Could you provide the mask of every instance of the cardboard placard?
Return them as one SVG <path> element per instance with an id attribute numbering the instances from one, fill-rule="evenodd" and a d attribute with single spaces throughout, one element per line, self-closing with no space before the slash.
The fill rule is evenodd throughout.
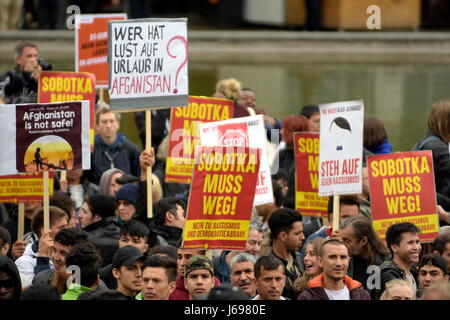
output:
<path id="1" fill-rule="evenodd" d="M 169 154 L 167 159 L 165 179 L 166 182 L 190 183 L 194 165 L 194 151 L 196 146 L 200 144 L 199 125 L 200 123 L 225 120 L 233 117 L 234 104 L 231 100 L 205 97 L 201 97 L 189 96 L 189 106 L 172 108 L 170 119 L 170 127 Z"/>
<path id="2" fill-rule="evenodd" d="M 438 235 L 439 223 L 437 212 L 432 152 L 428 150 L 368 156 L 368 168 L 373 227 L 383 240 L 388 227 L 393 224 L 401 222 L 410 222 L 418 226 L 421 231 L 419 235 L 420 240 L 424 242 L 431 242 Z"/>
<path id="3" fill-rule="evenodd" d="M 294 145 L 296 172 L 295 181 L 295 198 L 296 208 L 303 216 L 324 217 L 328 217 L 328 201 L 329 197 L 319 197 L 318 192 L 318 177 L 319 155 L 320 146 L 319 133 L 307 132 L 296 132 L 294 135 Z"/>
<path id="4" fill-rule="evenodd" d="M 187 18 L 165 19 L 148 18 L 122 21 L 109 21 L 108 33 L 109 37 L 108 59 L 109 65 L 109 92 L 111 109 L 119 111 L 129 111 L 154 108 L 181 106 L 188 104 L 188 67 Z"/>
<path id="5" fill-rule="evenodd" d="M 245 248 L 249 230 L 254 193 L 258 176 L 260 161 L 260 149 L 241 147 L 208 147 L 198 146 L 195 150 L 195 163 L 187 211 L 187 218 L 183 236 L 183 248 L 222 249 L 241 250 Z"/>
<path id="6" fill-rule="evenodd" d="M 88 72 L 94 74 L 96 78 L 95 88 L 108 88 L 108 22 L 114 20 L 126 20 L 128 16 L 124 13 L 118 14 L 80 14 L 75 20 L 76 24 L 75 31 L 75 71 L 80 72 Z"/>
<path id="7" fill-rule="evenodd" d="M 364 105 L 362 100 L 360 101 L 346 101 L 320 105 L 320 150 L 319 173 L 319 196 L 358 194 L 362 193 L 362 169 L 363 127 Z"/>
<path id="8" fill-rule="evenodd" d="M 72 102 L 39 104 L 5 105 L 0 110 L 0 124 L 2 128 L 3 139 L 0 139 L 0 148 L 3 152 L 0 156 L 0 175 L 16 174 L 22 172 L 31 172 L 81 169 L 90 170 L 89 122 L 90 124 L 89 101 L 80 102 Z"/>

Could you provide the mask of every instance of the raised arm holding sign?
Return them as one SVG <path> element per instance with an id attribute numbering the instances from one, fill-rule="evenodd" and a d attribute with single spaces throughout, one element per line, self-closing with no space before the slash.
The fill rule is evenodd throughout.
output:
<path id="1" fill-rule="evenodd" d="M 164 107 L 183 106 L 187 105 L 188 93 L 188 86 L 187 63 L 188 58 L 187 41 L 187 19 L 183 18 L 176 19 L 146 19 L 119 21 L 110 21 L 108 29 L 109 43 L 108 51 L 109 71 L 109 89 L 111 109 L 118 111 L 129 111 L 146 110 L 146 152 L 151 149 L 151 109 Z M 146 167 L 147 189 L 147 217 L 152 218 L 152 191 L 151 167 Z"/>

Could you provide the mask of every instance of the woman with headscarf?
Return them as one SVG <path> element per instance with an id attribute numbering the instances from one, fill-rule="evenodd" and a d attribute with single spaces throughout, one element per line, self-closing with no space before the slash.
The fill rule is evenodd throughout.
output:
<path id="1" fill-rule="evenodd" d="M 99 184 L 99 193 L 102 194 L 106 195 L 115 196 L 116 192 L 120 189 L 121 185 L 115 181 L 117 180 L 115 179 L 122 177 L 125 173 L 121 170 L 117 168 L 113 168 L 106 170 L 101 176 Z"/>

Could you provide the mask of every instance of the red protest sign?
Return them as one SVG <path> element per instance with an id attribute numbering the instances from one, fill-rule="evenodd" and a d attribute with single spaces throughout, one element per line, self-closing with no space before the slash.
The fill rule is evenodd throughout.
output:
<path id="1" fill-rule="evenodd" d="M 38 103 L 45 103 L 89 100 L 90 118 L 90 143 L 93 147 L 95 116 L 95 89 L 96 79 L 94 74 L 83 72 L 41 72 L 41 73 L 38 85 Z"/>
<path id="2" fill-rule="evenodd" d="M 233 117 L 234 104 L 231 100 L 212 98 L 189 96 L 189 106 L 172 108 L 171 113 L 169 149 L 169 153 L 166 165 L 165 182 L 190 183 L 194 165 L 194 148 L 200 144 L 199 129 L 199 123 L 225 120 Z"/>
<path id="3" fill-rule="evenodd" d="M 295 165 L 296 166 L 295 185 L 296 210 L 300 211 L 302 215 L 318 217 L 322 216 L 327 217 L 327 209 L 329 197 L 318 197 L 318 172 L 320 145 L 319 133 L 315 133 L 295 132 L 294 137 Z"/>
<path id="4" fill-rule="evenodd" d="M 260 163 L 261 149 L 228 147 L 207 147 L 197 146 L 196 151 L 195 164 L 189 199 L 185 229 L 183 236 L 183 248 L 196 248 L 241 250 L 245 248 L 248 235 L 255 190 Z"/>
<path id="5" fill-rule="evenodd" d="M 76 22 L 77 24 L 75 30 L 75 71 L 94 73 L 97 79 L 96 88 L 108 88 L 108 64 L 107 60 L 108 52 L 108 21 L 115 20 L 127 20 L 127 14 L 100 14 L 98 15 L 80 15 Z"/>
<path id="6" fill-rule="evenodd" d="M 368 161 L 369 183 L 373 225 L 379 235 L 384 238 L 387 229 L 390 225 L 401 222 L 411 222 L 420 228 L 421 232 L 419 236 L 422 242 L 431 242 L 438 234 L 439 223 L 437 214 L 433 164 L 431 151 L 415 151 L 369 156 Z"/>
<path id="7" fill-rule="evenodd" d="M 43 184 L 43 172 L 38 173 L 23 174 L 0 176 L 0 202 L 6 203 L 29 202 L 42 202 L 44 193 Z M 54 172 L 49 172 L 49 195 L 53 195 L 53 182 Z"/>

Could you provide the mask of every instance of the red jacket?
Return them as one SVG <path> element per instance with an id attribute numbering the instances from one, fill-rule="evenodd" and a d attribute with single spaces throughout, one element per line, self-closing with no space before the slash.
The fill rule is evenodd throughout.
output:
<path id="1" fill-rule="evenodd" d="M 169 300 L 189 300 L 189 294 L 184 284 L 184 279 L 179 275 L 178 274 L 176 281 L 176 288 L 169 297 Z M 214 286 L 217 286 L 221 284 L 220 280 L 218 278 L 214 277 L 215 282 Z"/>
<path id="2" fill-rule="evenodd" d="M 307 288 L 299 294 L 297 300 L 329 300 L 329 299 L 323 287 L 324 285 L 324 277 L 323 273 L 318 276 L 312 279 L 308 283 Z M 344 276 L 343 280 L 345 284 L 349 290 L 350 296 L 350 300 L 371 300 L 369 294 L 363 287 L 361 283 L 347 276 Z"/>

